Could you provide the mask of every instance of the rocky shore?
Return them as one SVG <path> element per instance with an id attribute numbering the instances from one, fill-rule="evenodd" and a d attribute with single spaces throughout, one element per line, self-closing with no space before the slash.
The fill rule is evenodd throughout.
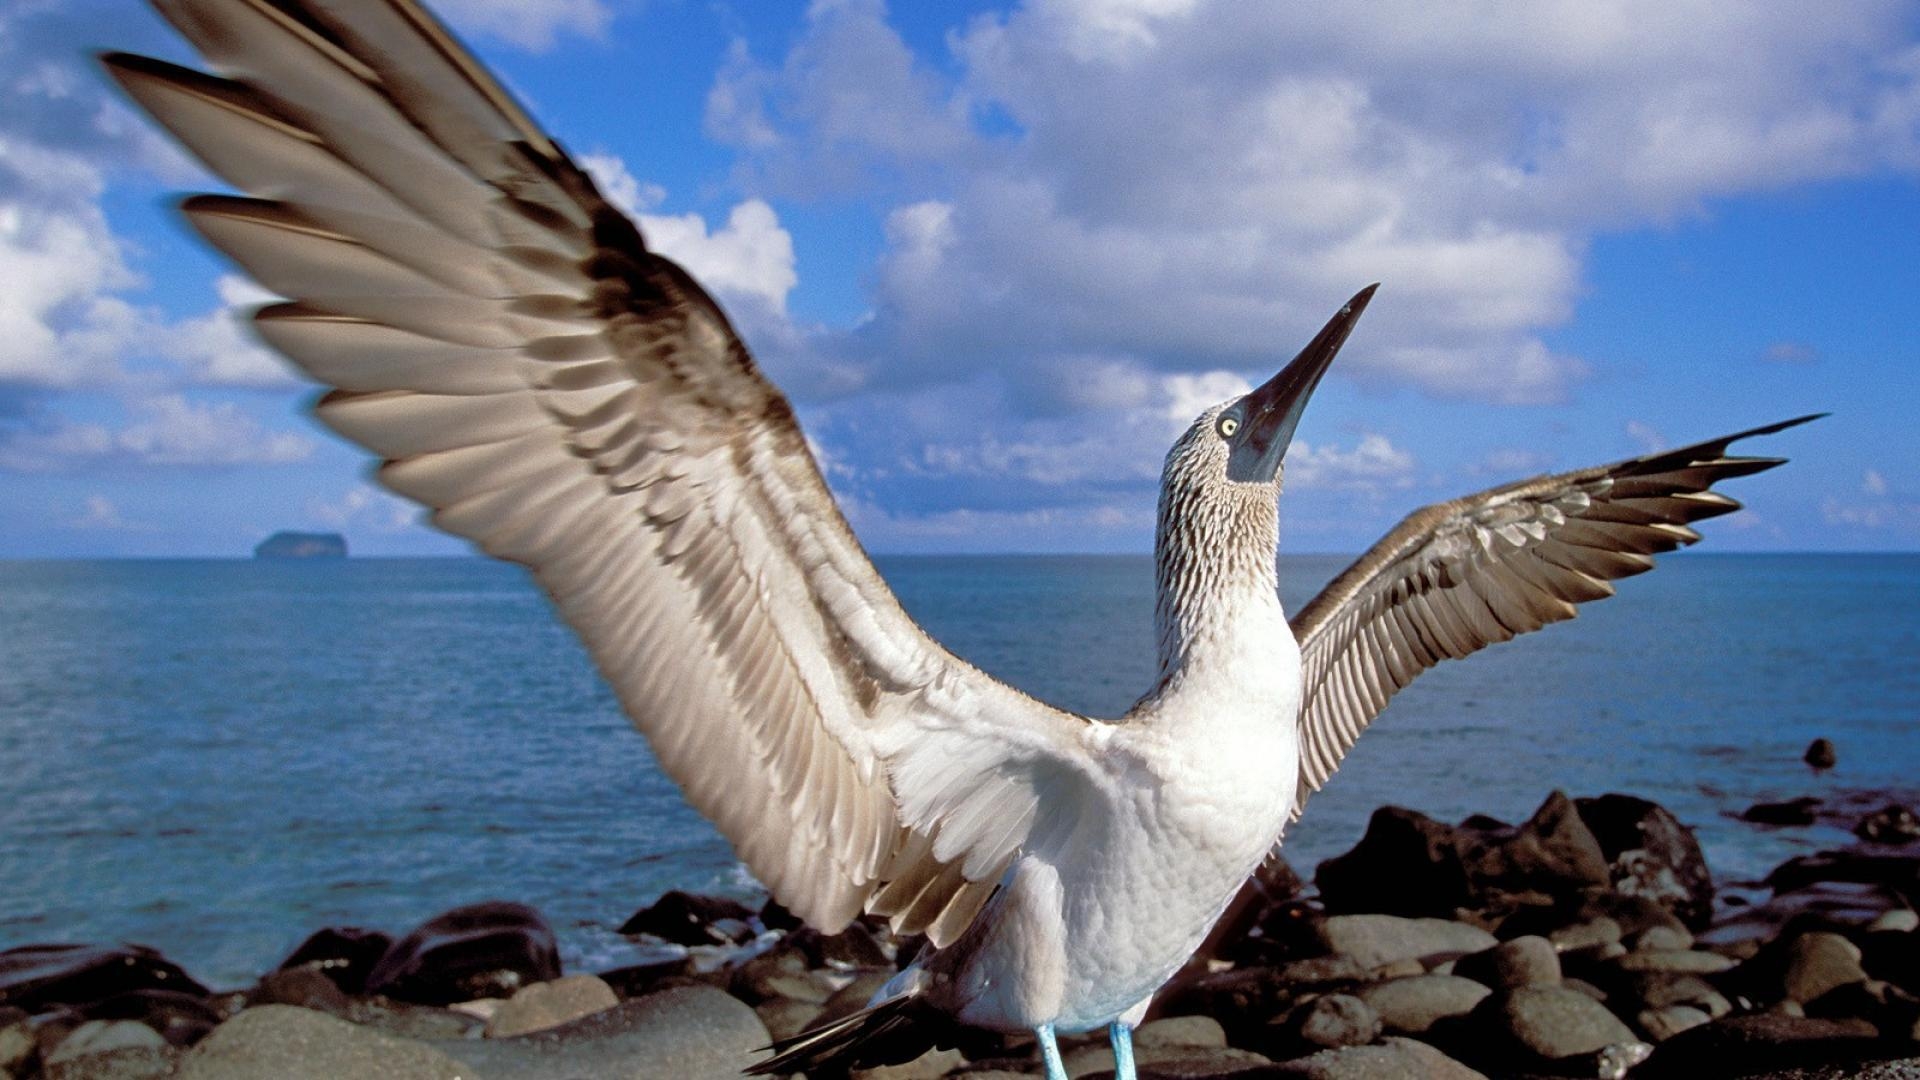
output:
<path id="1" fill-rule="evenodd" d="M 1690 830 L 1657 804 L 1622 794 L 1572 800 L 1557 792 L 1517 826 L 1477 815 L 1455 826 L 1394 806 L 1378 810 L 1357 846 L 1317 867 L 1310 885 L 1280 863 L 1263 868 L 1195 960 L 1166 988 L 1136 1039 L 1142 1078 L 1463 1078 L 1476 1076 L 1709 1077 L 1920 1077 L 1920 828 L 1910 807 L 1889 804 L 1852 822 L 1857 844 L 1786 861 L 1752 889 L 1719 892 Z M 0 1080 L 218 1080 L 680 1078 L 734 1076 L 773 1039 L 854 1010 L 921 946 L 866 923 L 829 937 L 799 926 L 781 908 L 671 892 L 635 914 L 620 932 L 678 949 L 672 960 L 590 974 L 563 973 L 552 931 L 536 910 L 504 901 L 452 910 L 401 936 L 360 928 L 320 929 L 251 988 L 216 992 L 153 950 L 137 946 L 31 945 L 0 952 Z M 1031 1039 L 950 1028 L 929 1044 L 890 1047 L 898 1062 L 853 1070 L 863 1080 L 998 1079 L 1038 1075 Z M 1068 1072 L 1078 1078 L 1112 1073 L 1103 1035 L 1064 1040 Z M 1794 827 L 1832 810 L 1798 802 L 1753 807 L 1754 828 Z"/>

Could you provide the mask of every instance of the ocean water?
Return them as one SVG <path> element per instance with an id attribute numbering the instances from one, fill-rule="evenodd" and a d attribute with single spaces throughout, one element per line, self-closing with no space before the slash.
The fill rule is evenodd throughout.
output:
<path id="1" fill-rule="evenodd" d="M 55 941 L 133 941 L 155 946 L 213 985 L 245 984 L 318 926 L 352 924 L 399 931 L 450 906 L 493 897 L 531 902 L 555 924 L 570 968 L 606 968 L 635 955 L 612 928 L 668 887 L 753 896 L 756 887 L 712 828 L 686 807 L 525 573 L 487 560 L 456 560 L 0 562 L 0 947 Z M 1572 621 L 1429 672 L 1396 700 L 1289 834 L 1286 851 L 1303 872 L 1354 843 L 1373 808 L 1392 801 L 1452 821 L 1478 811 L 1517 821 L 1557 787 L 1577 796 L 1622 790 L 1658 800 L 1697 827 L 1719 881 L 1753 880 L 1787 855 L 1848 840 L 1840 829 L 1760 830 L 1730 816 L 1754 801 L 1878 788 L 1913 797 L 1920 782 L 1920 555 L 1680 555 Z M 1151 567 L 1146 557 L 891 557 L 879 562 L 909 610 L 934 634 L 986 670 L 1057 704 L 1105 716 L 1123 711 L 1152 678 Z M 1284 597 L 1295 611 L 1346 559 L 1283 558 Z M 1839 744 L 1839 768 L 1816 776 L 1799 761 L 1806 743 L 1823 734 Z"/>

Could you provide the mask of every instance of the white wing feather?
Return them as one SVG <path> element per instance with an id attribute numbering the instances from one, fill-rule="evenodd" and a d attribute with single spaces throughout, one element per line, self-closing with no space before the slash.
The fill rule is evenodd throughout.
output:
<path id="1" fill-rule="evenodd" d="M 267 287 L 293 300 L 258 314 L 260 334 L 312 377 L 335 388 L 316 407 L 320 420 L 382 457 L 381 480 L 431 508 L 438 525 L 531 569 L 578 634 L 664 766 L 782 903 L 827 931 L 869 908 L 944 945 L 966 927 L 1017 850 L 1034 841 L 1044 799 L 1056 815 L 1093 776 L 1087 745 L 1096 726 L 1018 693 L 954 658 L 904 613 L 843 522 L 781 394 L 762 378 L 716 305 L 679 267 L 647 250 L 638 232 L 442 27 L 410 0 L 165 0 L 157 5 L 221 74 L 213 77 L 140 57 L 108 56 L 107 66 L 135 100 L 248 197 L 200 196 L 185 205 L 191 222 Z"/>

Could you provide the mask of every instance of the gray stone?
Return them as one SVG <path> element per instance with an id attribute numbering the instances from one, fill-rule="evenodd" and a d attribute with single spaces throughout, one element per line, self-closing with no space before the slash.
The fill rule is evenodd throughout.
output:
<path id="1" fill-rule="evenodd" d="M 951 1070 L 964 1064 L 965 1059 L 957 1049 L 930 1049 L 917 1058 L 904 1063 L 850 1071 L 850 1080 L 937 1080 Z"/>
<path id="2" fill-rule="evenodd" d="M 1782 988 L 1786 998 L 1805 1004 L 1838 987 L 1867 979 L 1867 975 L 1861 966 L 1861 950 L 1850 941 L 1836 933 L 1812 932 L 1800 936 L 1788 945 Z"/>
<path id="3" fill-rule="evenodd" d="M 1207 1016 L 1191 1015 L 1157 1019 L 1141 1025 L 1134 1033 L 1134 1043 L 1137 1049 L 1164 1047 L 1223 1047 L 1227 1045 L 1226 1034 L 1219 1021 Z"/>
<path id="4" fill-rule="evenodd" d="M 1262 1072 L 1261 1076 L 1297 1076 L 1317 1080 L 1485 1080 L 1483 1075 L 1422 1042 L 1390 1036 L 1373 1045 L 1324 1050 L 1307 1057 L 1282 1063 Z"/>
<path id="5" fill-rule="evenodd" d="M 1691 950 L 1695 942 L 1693 935 L 1683 927 L 1676 926 L 1656 925 L 1647 928 L 1636 935 L 1630 944 L 1630 948 L 1635 951 L 1654 952 Z"/>
<path id="6" fill-rule="evenodd" d="M 1292 1011 L 1278 1024 L 1286 1039 L 1307 1047 L 1327 1048 L 1362 1045 L 1371 1042 L 1381 1034 L 1382 1020 L 1368 1004 L 1356 997 L 1346 994 L 1325 994 L 1304 1003 Z"/>
<path id="7" fill-rule="evenodd" d="M 1529 935 L 1504 942 L 1482 952 L 1460 957 L 1454 966 L 1454 974 L 1481 982 L 1494 989 L 1509 989 L 1531 985 L 1555 985 L 1561 980 L 1561 969 L 1558 955 L 1549 940 L 1544 937 Z"/>
<path id="8" fill-rule="evenodd" d="M 168 1043 L 153 1029 L 139 1022 L 127 1020 L 90 1020 L 73 1029 L 45 1059 L 45 1065 L 50 1066 L 86 1056 L 130 1049 L 162 1049 Z"/>
<path id="9" fill-rule="evenodd" d="M 1868 932 L 1913 932 L 1920 929 L 1920 914 L 1910 909 L 1896 909 L 1887 911 L 1875 919 L 1867 928 Z"/>
<path id="10" fill-rule="evenodd" d="M 778 1040 L 789 1038 L 815 1026 L 823 1011 L 822 1006 L 812 1003 L 776 997 L 753 1007 L 755 1012 L 765 1025 L 772 1039 Z"/>
<path id="11" fill-rule="evenodd" d="M 1702 1009 L 1717 1018 L 1731 1011 L 1731 1004 L 1716 987 L 1699 976 L 1681 973 L 1652 972 L 1636 974 L 1626 981 L 1631 997 L 1646 1008 L 1657 1009 L 1678 1004 L 1691 1005 Z"/>
<path id="12" fill-rule="evenodd" d="M 1559 952 L 1579 951 L 1620 944 L 1622 940 L 1622 928 L 1616 920 L 1606 915 L 1590 919 L 1552 930 L 1546 936 Z"/>
<path id="13" fill-rule="evenodd" d="M 1384 1030 L 1395 1034 L 1422 1035 L 1441 1019 L 1468 1014 L 1493 991 L 1475 980 L 1455 976 L 1438 974 L 1397 979 L 1360 988 L 1355 995 L 1372 1007 L 1381 1018 Z"/>
<path id="14" fill-rule="evenodd" d="M 1660 950 L 1630 952 L 1615 958 L 1613 963 L 1622 970 L 1640 972 L 1666 972 L 1690 974 L 1714 974 L 1731 969 L 1736 964 L 1733 960 L 1717 953 L 1695 950 Z"/>
<path id="15" fill-rule="evenodd" d="M 1561 986 L 1527 986 L 1489 999 L 1475 1013 L 1485 1017 L 1494 1030 L 1504 1033 L 1535 1056 L 1549 1060 L 1596 1052 L 1611 1044 L 1637 1042 L 1632 1032 L 1604 1006 L 1581 993 Z"/>
<path id="16" fill-rule="evenodd" d="M 1141 1080 L 1209 1080 L 1270 1075 L 1271 1059 L 1251 1051 L 1233 1048 L 1165 1047 L 1135 1057 Z M 1085 1073 L 1069 1073 L 1075 1080 L 1109 1080 L 1113 1075 L 1111 1059 L 1106 1057 L 1103 1063 Z M 981 1080 L 976 1073 L 964 1073 L 965 1080 Z M 1037 1070 L 1023 1075 L 1023 1080 L 1030 1080 L 1039 1074 Z"/>
<path id="17" fill-rule="evenodd" d="M 593 975 L 576 975 L 523 987 L 494 1011 L 486 1026 L 486 1036 L 492 1038 L 509 1037 L 545 1029 L 617 1006 L 619 1000 L 606 982 Z"/>
<path id="18" fill-rule="evenodd" d="M 511 1038 L 435 1042 L 434 1046 L 489 1080 L 551 1080 L 555 1077 L 592 1077 L 596 1080 L 652 1080 L 659 1077 L 705 1080 L 719 1077 L 736 1078 L 743 1068 L 764 1057 L 769 1038 L 765 1025 L 747 1004 L 710 985 L 689 984 L 674 986 L 554 1028 Z"/>
<path id="19" fill-rule="evenodd" d="M 182 1058 L 176 1080 L 328 1080 L 346 1077 L 379 1077 L 383 1080 L 471 1080 L 472 1071 L 440 1051 L 419 1042 L 393 1038 L 308 1009 L 281 1005 L 269 1005 L 245 1010 L 219 1026 Z"/>
<path id="20" fill-rule="evenodd" d="M 36 1050 L 37 1042 L 30 1020 L 24 1011 L 0 1006 L 0 1075 L 10 1075 L 24 1064 Z"/>
<path id="21" fill-rule="evenodd" d="M 1390 915 L 1361 914 L 1334 916 L 1326 918 L 1319 929 L 1321 941 L 1329 951 L 1349 955 L 1362 966 L 1371 969 L 1406 959 L 1417 959 L 1428 965 L 1494 947 L 1499 941 L 1484 930 L 1465 924 L 1437 918 L 1410 918 Z"/>
<path id="22" fill-rule="evenodd" d="M 1636 1016 L 1636 1022 L 1643 1033 L 1655 1043 L 1660 1043 L 1685 1030 L 1710 1022 L 1712 1018 L 1707 1012 L 1689 1005 L 1673 1005 L 1662 1008 L 1643 1010 Z"/>
<path id="23" fill-rule="evenodd" d="M 165 1080 L 173 1076 L 180 1052 L 168 1044 L 161 1047 L 134 1047 L 87 1055 L 49 1065 L 39 1074 L 40 1080 Z"/>

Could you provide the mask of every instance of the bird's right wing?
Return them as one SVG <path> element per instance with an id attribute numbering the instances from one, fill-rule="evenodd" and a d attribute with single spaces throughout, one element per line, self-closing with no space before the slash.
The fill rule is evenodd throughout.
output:
<path id="1" fill-rule="evenodd" d="M 1296 820 L 1308 796 L 1323 786 L 1356 740 L 1392 697 L 1425 669 L 1577 614 L 1574 605 L 1612 595 L 1610 581 L 1653 569 L 1652 556 L 1699 540 L 1689 523 L 1734 511 L 1740 504 L 1709 489 L 1721 480 L 1773 468 L 1785 459 L 1726 456 L 1728 444 L 1743 438 L 1773 433 L 1817 418 L 1807 416 L 1613 464 L 1527 480 L 1414 512 L 1326 587 L 1291 621 L 1302 653 L 1301 767 L 1293 813 Z"/>
<path id="2" fill-rule="evenodd" d="M 315 408 L 321 420 L 382 458 L 381 482 L 431 508 L 437 525 L 533 570 L 691 803 L 712 818 L 775 897 L 819 928 L 836 930 L 865 907 L 945 944 L 966 927 L 1018 849 L 1052 845 L 1071 832 L 1080 785 L 1101 783 L 1087 748 L 1103 726 L 1046 706 L 966 665 L 928 637 L 904 612 L 841 518 L 784 397 L 761 375 L 717 306 L 681 268 L 648 249 L 638 230 L 466 50 L 413 0 L 158 0 L 161 11 L 223 74 L 217 77 L 130 55 L 103 59 L 132 97 L 244 196 L 198 196 L 184 207 L 195 227 L 286 302 L 256 315 L 259 333 L 309 375 L 332 388 Z"/>

